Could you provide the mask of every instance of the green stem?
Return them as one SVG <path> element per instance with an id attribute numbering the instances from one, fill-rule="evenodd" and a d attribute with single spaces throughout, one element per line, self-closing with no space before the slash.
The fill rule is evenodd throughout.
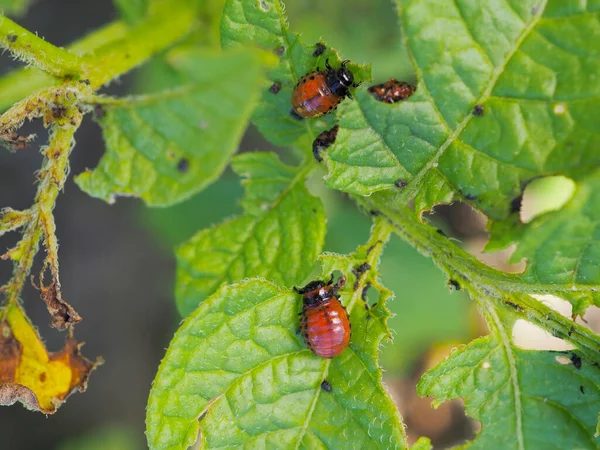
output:
<path id="1" fill-rule="evenodd" d="M 561 315 L 531 297 L 529 293 L 535 293 L 535 289 L 527 289 L 528 285 L 513 274 L 502 273 L 483 264 L 474 257 L 439 233 L 433 227 L 422 224 L 408 207 L 400 205 L 392 198 L 376 194 L 370 197 L 355 197 L 356 202 L 367 210 L 375 212 L 387 221 L 397 234 L 426 256 L 430 256 L 437 265 L 480 302 L 484 302 L 495 309 L 512 308 L 517 310 L 525 319 L 575 345 L 589 359 L 600 363 L 600 349 L 598 345 L 598 337 L 588 329 Z M 549 293 L 546 288 L 539 292 Z M 560 291 L 555 293 L 560 297 Z"/>
<path id="2" fill-rule="evenodd" d="M 73 53 L 53 45 L 35 35 L 6 17 L 0 15 L 0 46 L 6 48 L 17 57 L 29 64 L 36 66 L 45 71 L 57 77 L 76 77 L 84 71 L 81 58 Z"/>
<path id="3" fill-rule="evenodd" d="M 0 92 L 2 92 L 0 99 L 0 112 L 4 111 L 15 103 L 31 94 L 34 91 L 62 82 L 62 80 L 57 80 L 46 73 L 34 67 L 29 67 L 15 70 L 0 78 Z M 77 54 L 83 54 L 92 52 L 102 46 L 123 38 L 128 30 L 127 26 L 122 21 L 115 21 L 95 31 L 70 45 L 67 49 Z"/>

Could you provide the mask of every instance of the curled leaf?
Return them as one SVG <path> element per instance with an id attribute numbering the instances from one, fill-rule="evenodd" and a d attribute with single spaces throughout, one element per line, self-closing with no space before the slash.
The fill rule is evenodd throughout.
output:
<path id="1" fill-rule="evenodd" d="M 19 401 L 28 409 L 52 415 L 69 395 L 75 391 L 84 392 L 87 386 L 87 381 L 91 373 L 102 361 L 91 362 L 81 355 L 80 348 L 82 344 L 78 343 L 72 335 L 68 337 L 62 350 L 50 354 L 20 307 L 12 306 L 3 311 L 3 318 L 0 324 L 0 405 L 7 406 Z"/>

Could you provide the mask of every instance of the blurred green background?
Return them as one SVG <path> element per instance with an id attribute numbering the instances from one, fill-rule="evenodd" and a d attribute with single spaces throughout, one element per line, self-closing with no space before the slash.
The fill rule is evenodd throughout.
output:
<path id="1" fill-rule="evenodd" d="M 144 410 L 147 393 L 159 362 L 180 319 L 175 312 L 173 296 L 174 272 L 173 248 L 200 230 L 241 211 L 237 203 L 243 193 L 238 178 L 228 170 L 220 181 L 184 203 L 165 209 L 148 209 L 136 200 L 120 199 L 114 207 L 85 196 L 69 181 L 65 195 L 59 198 L 57 210 L 58 234 L 61 241 L 61 273 L 66 296 L 85 319 L 75 332 L 89 342 L 84 351 L 90 358 L 101 354 L 108 362 L 91 377 L 88 393 L 72 396 L 56 415 L 47 419 L 18 407 L 0 409 L 0 431 L 10 449 L 53 448 L 62 450 L 97 449 L 126 450 L 144 448 Z M 471 428 L 457 425 L 465 420 L 460 409 L 447 410 L 444 420 L 435 415 L 425 398 L 420 419 L 416 416 L 414 385 L 425 367 L 431 365 L 432 349 L 448 343 L 467 342 L 478 333 L 475 313 L 462 292 L 451 293 L 439 269 L 394 236 L 383 256 L 380 279 L 397 297 L 387 305 L 395 315 L 389 322 L 395 340 L 383 346 L 381 360 L 387 382 L 409 424 L 410 435 L 429 434 L 440 449 L 470 436 Z M 339 51 L 344 58 L 373 65 L 373 77 L 376 84 L 392 78 L 414 83 L 414 75 L 400 35 L 393 3 L 387 0 L 368 1 L 352 0 L 329 2 L 311 0 L 285 4 L 291 30 L 302 33 L 307 44 L 322 40 Z M 110 1 L 40 0 L 19 22 L 60 46 L 117 17 Z M 310 189 L 325 202 L 328 220 L 326 251 L 348 253 L 367 240 L 371 221 L 346 198 L 324 188 L 319 176 L 312 179 Z M 32 174 L 40 164 L 39 156 L 33 152 L 15 155 L 0 152 L 0 206 L 26 207 L 33 197 Z M 97 126 L 89 120 L 79 133 L 72 163 L 72 174 L 95 165 L 104 148 Z M 167 82 L 170 75 L 161 64 L 152 64 L 113 84 L 109 92 L 122 95 L 134 91 L 143 93 Z M 52 349 L 59 347 L 63 337 L 49 330 L 45 312 L 31 291 L 25 295 L 25 306 Z M 251 126 L 243 141 L 239 151 L 276 151 L 289 161 L 289 150 L 272 147 Z M 441 225 L 452 232 L 452 211 L 437 215 Z M 432 431 L 418 424 L 432 422 L 446 423 L 445 429 Z M 2 73 L 15 65 L 5 54 L 0 59 Z M 10 269 L 5 263 L 0 272 L 5 279 Z M 1 246 L 9 246 L 11 242 L 2 240 Z M 471 220 L 467 213 L 461 220 Z"/>

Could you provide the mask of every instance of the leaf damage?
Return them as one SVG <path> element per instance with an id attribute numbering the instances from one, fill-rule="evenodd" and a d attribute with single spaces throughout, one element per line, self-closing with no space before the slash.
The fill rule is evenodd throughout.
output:
<path id="1" fill-rule="evenodd" d="M 81 354 L 82 345 L 71 334 L 67 337 L 64 347 L 56 352 L 48 352 L 36 331 L 19 306 L 11 306 L 3 311 L 3 318 L 0 324 L 0 405 L 8 406 L 20 401 L 27 409 L 53 415 L 71 393 L 86 391 L 88 378 L 94 369 L 103 362 L 100 357 L 93 363 Z"/>

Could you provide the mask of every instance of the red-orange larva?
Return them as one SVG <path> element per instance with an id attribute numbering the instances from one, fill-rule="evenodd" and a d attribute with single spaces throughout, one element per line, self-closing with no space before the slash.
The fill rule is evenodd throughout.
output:
<path id="1" fill-rule="evenodd" d="M 354 83 L 354 76 L 352 72 L 345 67 L 349 60 L 343 61 L 340 68 L 336 70 L 332 68 L 327 59 L 326 64 L 326 70 L 309 73 L 302 77 L 294 88 L 292 95 L 292 109 L 291 114 L 300 118 L 312 118 L 321 116 L 330 112 L 335 109 L 340 102 L 346 97 L 352 98 L 348 88 L 353 87 L 358 87 L 360 83 Z"/>
<path id="2" fill-rule="evenodd" d="M 294 288 L 295 291 L 303 295 L 303 308 L 301 314 L 301 326 L 300 330 L 309 349 L 319 356 L 325 358 L 332 358 L 340 354 L 349 344 L 351 333 L 351 325 L 345 309 L 339 301 L 338 290 L 345 284 L 345 278 L 342 277 L 333 285 L 333 276 L 329 282 L 318 280 L 312 282 L 300 289 Z"/>

